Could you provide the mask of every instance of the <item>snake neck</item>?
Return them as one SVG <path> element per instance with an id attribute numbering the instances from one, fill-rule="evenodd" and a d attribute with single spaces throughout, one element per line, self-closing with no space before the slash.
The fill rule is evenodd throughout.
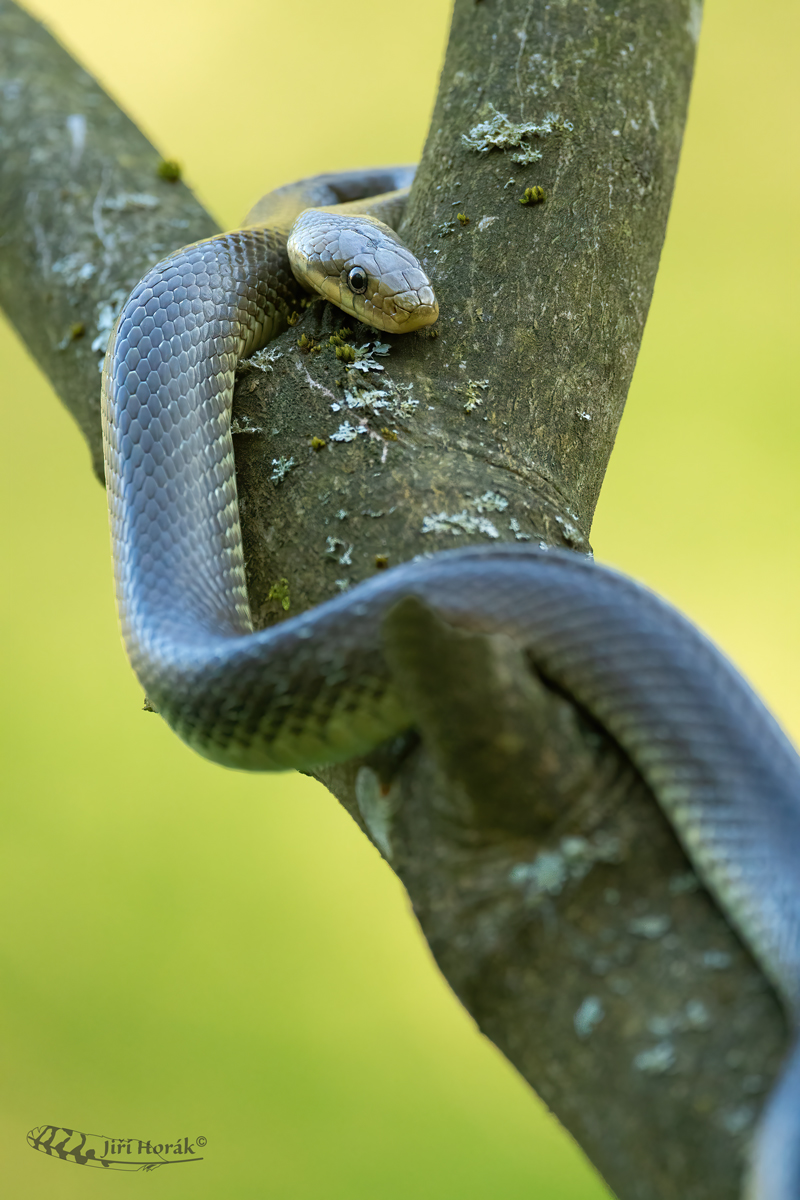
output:
<path id="1" fill-rule="evenodd" d="M 161 657 L 172 645 L 196 645 L 214 635 L 225 638 L 252 630 L 247 594 L 230 422 L 235 367 L 240 357 L 252 353 L 286 327 L 289 313 L 298 306 L 299 288 L 290 271 L 282 234 L 270 228 L 252 228 L 198 242 L 156 265 L 133 291 L 122 313 L 104 365 L 102 403 L 107 482 L 118 601 L 123 637 L 133 666 L 146 689 Z"/>

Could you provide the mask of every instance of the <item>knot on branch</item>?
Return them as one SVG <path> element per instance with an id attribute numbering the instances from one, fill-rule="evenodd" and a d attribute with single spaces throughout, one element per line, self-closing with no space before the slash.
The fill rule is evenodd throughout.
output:
<path id="1" fill-rule="evenodd" d="M 392 608 L 384 623 L 385 650 L 395 680 L 426 744 L 443 773 L 460 787 L 468 810 L 461 815 L 472 828 L 534 835 L 547 833 L 596 780 L 601 738 L 571 703 L 543 682 L 523 651 L 506 634 L 487 634 L 455 629 L 418 598 L 409 595 Z"/>

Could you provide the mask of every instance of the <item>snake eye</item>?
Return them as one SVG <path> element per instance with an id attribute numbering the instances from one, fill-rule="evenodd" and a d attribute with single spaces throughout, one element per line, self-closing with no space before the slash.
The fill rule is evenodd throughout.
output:
<path id="1" fill-rule="evenodd" d="M 368 280 L 367 275 L 363 268 L 356 266 L 349 271 L 347 278 L 348 285 L 351 291 L 355 293 L 364 293 L 367 288 Z"/>

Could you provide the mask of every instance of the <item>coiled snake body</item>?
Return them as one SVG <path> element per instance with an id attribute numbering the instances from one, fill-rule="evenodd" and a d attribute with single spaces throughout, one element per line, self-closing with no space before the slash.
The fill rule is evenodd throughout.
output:
<path id="1" fill-rule="evenodd" d="M 542 675 L 576 699 L 622 746 L 651 787 L 702 877 L 777 988 L 795 1024 L 800 1013 L 800 759 L 769 713 L 723 656 L 674 610 L 637 584 L 578 555 L 517 545 L 471 548 L 399 566 L 302 615 L 254 633 L 247 600 L 230 424 L 235 363 L 279 333 L 298 302 L 298 278 L 368 323 L 400 333 L 433 322 L 439 310 L 423 269 L 375 215 L 392 218 L 403 196 L 358 203 L 358 198 L 409 186 L 413 169 L 322 177 L 280 190 L 261 200 L 242 229 L 184 248 L 152 269 L 131 294 L 112 337 L 102 377 L 106 473 L 120 615 L 126 648 L 149 698 L 180 736 L 203 755 L 230 766 L 266 770 L 308 766 L 363 754 L 412 723 L 394 686 L 382 651 L 381 626 L 388 609 L 402 597 L 415 594 L 456 627 L 509 634 L 526 649 Z M 766 1108 L 757 1139 L 749 1194 L 761 1200 L 800 1200 L 800 1052 L 796 1048 Z M 372 213 L 363 225 L 356 209 Z"/>

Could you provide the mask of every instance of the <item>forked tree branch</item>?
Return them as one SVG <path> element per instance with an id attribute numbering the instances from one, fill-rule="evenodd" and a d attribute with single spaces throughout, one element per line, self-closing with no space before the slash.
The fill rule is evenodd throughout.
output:
<path id="1" fill-rule="evenodd" d="M 586 552 L 593 513 L 630 382 L 655 278 L 684 124 L 699 20 L 697 0 L 623 0 L 614 6 L 458 0 L 437 105 L 402 232 L 433 275 L 442 314 L 435 332 L 377 341 L 319 302 L 239 376 L 234 415 L 237 469 L 253 613 L 258 625 L 280 620 L 411 556 L 473 541 L 532 540 Z M 387 648 L 420 730 L 364 760 L 318 772 L 399 873 L 443 973 L 479 1024 L 554 1109 L 622 1200 L 734 1200 L 749 1134 L 786 1042 L 785 1024 L 772 991 L 694 875 L 650 793 L 614 745 L 563 697 L 549 690 L 505 639 L 457 634 L 421 605 L 408 601 L 386 623 Z M 172 248 L 215 231 L 213 223 L 184 187 L 158 178 L 158 155 L 114 104 L 47 34 L 9 0 L 0 0 L 0 302 L 79 423 L 99 469 L 99 363 L 114 309 L 151 262 Z"/>

